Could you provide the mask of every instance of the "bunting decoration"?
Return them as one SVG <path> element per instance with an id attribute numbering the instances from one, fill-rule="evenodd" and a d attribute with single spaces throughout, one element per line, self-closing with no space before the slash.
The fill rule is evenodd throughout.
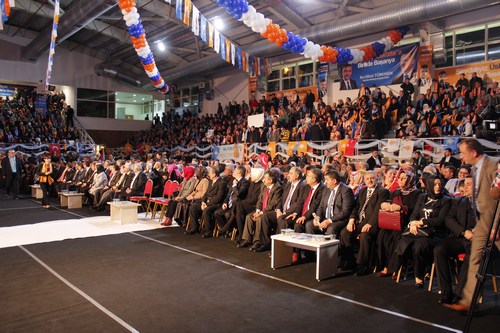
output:
<path id="1" fill-rule="evenodd" d="M 253 6 L 249 5 L 247 0 L 216 0 L 216 3 L 236 19 L 241 21 L 255 32 L 260 33 L 262 37 L 267 38 L 269 42 L 275 43 L 287 51 L 301 54 L 305 57 L 316 61 L 346 64 L 353 64 L 370 60 L 381 55 L 389 50 L 400 41 L 410 31 L 409 27 L 401 27 L 393 30 L 383 38 L 376 42 L 358 49 L 340 48 L 316 44 L 298 35 L 296 35 L 281 28 L 256 10 Z"/>
<path id="2" fill-rule="evenodd" d="M 15 7 L 15 0 L 1 0 L 0 3 L 0 17 L 1 15 L 0 22 L 0 30 L 3 30 L 3 26 L 6 21 L 7 21 L 9 17 L 11 12 L 11 8 Z"/>
<path id="3" fill-rule="evenodd" d="M 191 28 L 191 31 L 217 53 L 220 55 L 223 60 L 252 75 L 264 75 L 269 76 L 271 64 L 268 59 L 251 56 L 252 58 L 252 72 L 249 67 L 245 65 L 248 63 L 249 55 L 245 57 L 245 53 L 229 39 L 219 32 L 212 23 L 207 20 L 207 19 L 192 2 L 192 0 L 176 0 L 176 17 L 186 25 Z M 259 71 L 259 64 L 261 68 Z"/>
<path id="4" fill-rule="evenodd" d="M 173 87 L 166 84 L 159 71 L 155 63 L 154 57 L 146 39 L 146 35 L 135 4 L 134 0 L 118 0 L 120 9 L 121 9 L 130 37 L 140 61 L 148 76 L 153 85 L 163 94 L 167 94 L 173 91 Z M 182 0 L 177 0 L 177 4 L 182 3 Z"/>
<path id="5" fill-rule="evenodd" d="M 52 74 L 52 70 L 55 51 L 55 46 L 57 35 L 57 31 L 59 18 L 60 6 L 60 0 L 54 0 L 54 5 L 53 24 L 52 26 L 51 39 L 49 49 L 48 61 L 45 81 L 44 86 L 44 91 L 47 92 L 49 87 L 50 79 Z"/>

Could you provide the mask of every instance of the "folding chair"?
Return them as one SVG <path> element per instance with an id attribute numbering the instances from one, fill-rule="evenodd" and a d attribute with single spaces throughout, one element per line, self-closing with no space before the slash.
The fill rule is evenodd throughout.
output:
<path id="1" fill-rule="evenodd" d="M 154 219 L 156 212 L 157 205 L 155 202 L 156 200 L 160 200 L 164 199 L 168 197 L 168 193 L 170 189 L 172 182 L 172 181 L 168 180 L 164 185 L 162 197 L 150 197 L 148 201 L 148 204 L 146 214 L 146 218 L 149 212 L 153 213 L 152 214 L 151 219 Z"/>
<path id="2" fill-rule="evenodd" d="M 130 197 L 129 201 L 133 202 L 137 202 L 138 204 L 142 204 L 141 205 L 144 210 L 144 204 L 148 202 L 149 198 L 151 197 L 153 186 L 153 182 L 151 179 L 146 182 L 144 191 L 143 196 L 134 196 Z"/>
<path id="3" fill-rule="evenodd" d="M 155 207 L 161 206 L 161 212 L 160 210 L 159 220 L 162 220 L 166 213 L 166 206 L 167 208 L 169 202 L 172 198 L 174 194 L 175 193 L 179 191 L 180 186 L 178 182 L 176 181 L 172 181 L 168 189 L 166 198 L 158 199 L 155 202 Z M 156 209 L 155 212 L 156 214 Z"/>

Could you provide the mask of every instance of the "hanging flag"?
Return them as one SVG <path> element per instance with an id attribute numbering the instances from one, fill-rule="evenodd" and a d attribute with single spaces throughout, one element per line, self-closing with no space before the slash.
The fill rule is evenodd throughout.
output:
<path id="1" fill-rule="evenodd" d="M 61 157 L 60 144 L 56 143 L 53 143 L 49 144 L 49 153 L 51 156 L 60 157 Z"/>
<path id="2" fill-rule="evenodd" d="M 401 140 L 399 156 L 400 159 L 408 159 L 408 160 L 412 159 L 413 149 L 414 145 L 414 141 L 412 140 Z"/>
<path id="3" fill-rule="evenodd" d="M 354 156 L 355 154 L 355 148 L 357 141 L 356 139 L 349 139 L 347 145 L 345 149 L 345 156 Z"/>
<path id="4" fill-rule="evenodd" d="M 198 36 L 199 34 L 200 28 L 200 24 L 199 15 L 200 13 L 198 9 L 193 5 L 192 14 L 193 12 L 192 21 L 192 30 L 195 36 Z"/>
<path id="5" fill-rule="evenodd" d="M 192 5 L 191 0 L 183 0 L 185 1 L 184 6 L 184 10 L 183 23 L 188 26 L 190 26 L 190 20 Z"/>
<path id="6" fill-rule="evenodd" d="M 207 36 L 206 32 L 207 26 L 207 20 L 204 16 L 200 14 L 200 38 L 201 38 L 203 42 L 207 43 Z"/>
<path id="7" fill-rule="evenodd" d="M 239 48 L 237 48 L 237 52 L 238 68 L 241 70 L 243 70 L 242 57 L 242 50 Z"/>
<path id="8" fill-rule="evenodd" d="M 57 35 L 57 31 L 59 19 L 60 2 L 59 0 L 55 0 L 54 4 L 53 25 L 52 23 L 51 41 L 49 47 L 49 51 L 48 62 L 47 66 L 45 83 L 44 88 L 44 94 L 48 91 L 52 70 L 55 51 L 55 45 Z"/>
<path id="9" fill-rule="evenodd" d="M 304 155 L 307 155 L 308 147 L 308 142 L 306 141 L 300 141 L 298 145 L 298 149 L 297 150 L 299 154 L 302 153 L 304 153 Z"/>
<path id="10" fill-rule="evenodd" d="M 225 43 L 226 53 L 225 51 L 226 56 L 225 58 L 226 62 L 230 62 L 231 60 L 231 44 L 230 40 L 226 38 Z"/>
<path id="11" fill-rule="evenodd" d="M 249 73 L 249 56 L 245 51 L 243 54 L 244 59 L 243 57 L 243 63 L 244 65 L 243 64 L 244 69 L 243 70 L 248 73 Z"/>
<path id="12" fill-rule="evenodd" d="M 180 20 L 184 19 L 183 18 L 183 15 L 182 11 L 183 7 L 183 0 L 176 0 L 176 17 Z"/>
<path id="13" fill-rule="evenodd" d="M 268 145 L 267 150 L 270 154 L 271 158 L 273 158 L 274 159 L 276 155 L 276 147 L 277 143 L 275 142 L 270 142 Z"/>
<path id="14" fill-rule="evenodd" d="M 399 151 L 400 144 L 401 140 L 399 139 L 389 139 L 388 142 L 387 146 L 387 150 L 389 153 L 393 153 L 397 151 Z"/>
<path id="15" fill-rule="evenodd" d="M 211 48 L 215 49 L 214 46 L 214 35 L 215 29 L 213 25 L 209 22 L 208 23 L 209 41 L 208 43 Z"/>
<path id="16" fill-rule="evenodd" d="M 218 31 L 216 29 L 214 32 L 214 50 L 218 53 L 220 53 L 220 37 L 221 37 Z"/>
<path id="17" fill-rule="evenodd" d="M 449 148 L 451 149 L 453 154 L 457 153 L 459 150 L 458 144 L 460 137 L 461 136 L 449 136 L 444 140 L 443 149 Z"/>
<path id="18" fill-rule="evenodd" d="M 236 49 L 235 45 L 231 43 L 231 61 L 232 65 L 236 65 Z"/>
<path id="19" fill-rule="evenodd" d="M 247 54 L 248 58 L 248 65 L 249 73 L 250 75 L 255 76 L 255 67 L 254 60 L 255 60 L 254 56 L 248 56 Z"/>
<path id="20" fill-rule="evenodd" d="M 225 44 L 226 40 L 224 36 L 223 35 L 219 35 L 220 41 L 220 50 L 221 58 L 224 60 L 226 60 L 226 48 Z"/>
<path id="21" fill-rule="evenodd" d="M 340 140 L 338 143 L 338 152 L 343 154 L 344 155 L 345 155 L 346 150 L 349 143 L 349 139 L 343 139 L 345 140 Z"/>

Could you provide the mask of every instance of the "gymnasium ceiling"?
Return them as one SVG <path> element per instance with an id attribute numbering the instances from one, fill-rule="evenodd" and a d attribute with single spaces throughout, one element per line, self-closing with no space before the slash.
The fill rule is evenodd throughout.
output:
<path id="1" fill-rule="evenodd" d="M 135 0 L 147 35 L 148 41 L 154 53 L 159 70 L 166 73 L 214 55 L 215 52 L 194 35 L 191 30 L 175 17 L 175 0 Z M 127 32 L 126 27 L 116 1 L 97 1 L 104 6 L 102 12 L 92 15 L 81 13 L 87 20 L 80 26 L 74 27 L 64 40 L 58 39 L 58 46 L 72 52 L 78 52 L 97 58 L 133 73 L 141 73 L 142 69 Z M 398 0 L 249 0 L 249 4 L 253 5 L 257 10 L 288 31 L 297 32 L 321 25 L 330 24 L 334 25 L 339 19 L 362 14 L 367 14 L 376 9 L 397 4 Z M 43 44 L 44 53 L 34 55 L 38 57 L 48 52 L 48 36 L 44 36 L 51 27 L 53 12 L 53 0 L 16 0 L 16 5 L 0 34 L 4 34 L 10 37 L 23 37 L 27 42 L 28 48 L 36 39 L 47 39 L 47 45 Z M 219 31 L 244 50 L 268 43 L 258 34 L 253 32 L 242 23 L 234 19 L 215 3 L 215 0 L 192 0 L 193 3 L 208 20 L 212 22 L 219 17 L 225 25 Z M 61 0 L 61 9 L 60 26 L 65 20 L 65 15 L 83 4 L 95 3 L 88 0 Z M 160 52 L 157 47 L 160 41 L 165 44 L 167 50 Z M 265 54 L 265 56 L 279 56 L 280 51 L 275 49 L 275 54 Z"/>

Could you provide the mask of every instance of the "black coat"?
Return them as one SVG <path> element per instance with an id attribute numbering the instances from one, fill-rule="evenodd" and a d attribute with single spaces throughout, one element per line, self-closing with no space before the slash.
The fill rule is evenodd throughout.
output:
<path id="1" fill-rule="evenodd" d="M 355 203 L 354 196 L 353 192 L 348 186 L 343 183 L 341 183 L 338 188 L 334 199 L 333 206 L 333 216 L 329 219 L 333 222 L 338 222 L 343 221 L 347 222 L 350 216 L 353 209 Z M 332 191 L 325 186 L 320 206 L 318 208 L 316 213 L 320 218 L 322 220 L 326 219 L 326 214 L 328 207 L 328 203 L 331 192 Z"/>
<path id="2" fill-rule="evenodd" d="M 378 228 L 378 212 L 382 203 L 388 200 L 390 195 L 389 191 L 379 185 L 377 185 L 374 192 L 370 198 L 365 209 L 365 219 L 362 224 L 369 224 L 373 227 Z M 354 218 L 356 223 L 359 223 L 359 216 L 364 205 L 366 200 L 368 188 L 364 187 L 359 193 L 358 199 L 352 212 L 350 218 Z"/>

